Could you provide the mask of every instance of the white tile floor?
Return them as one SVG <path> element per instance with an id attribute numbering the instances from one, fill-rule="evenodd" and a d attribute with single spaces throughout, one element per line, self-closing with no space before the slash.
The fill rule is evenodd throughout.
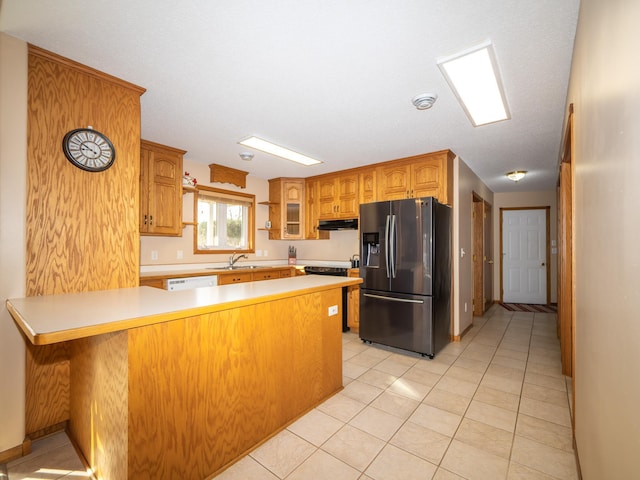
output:
<path id="1" fill-rule="evenodd" d="M 344 389 L 219 475 L 215 480 L 323 480 L 399 480 L 444 480 L 465 479 L 472 480 L 577 479 L 572 443 L 567 380 L 561 373 L 555 314 L 513 313 L 495 305 L 483 317 L 474 319 L 474 326 L 460 343 L 451 343 L 432 360 L 399 350 L 363 344 L 355 333 L 343 334 Z M 82 474 L 77 465 L 52 466 L 61 476 L 39 476 L 28 469 L 49 464 L 47 454 L 36 459 L 26 458 L 8 464 L 10 479 L 79 478 Z"/>

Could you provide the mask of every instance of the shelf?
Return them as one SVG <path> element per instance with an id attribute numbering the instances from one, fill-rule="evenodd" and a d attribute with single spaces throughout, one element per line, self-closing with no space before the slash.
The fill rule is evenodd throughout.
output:
<path id="1" fill-rule="evenodd" d="M 279 202 L 261 201 L 262 202 L 258 202 L 258 204 L 263 205 L 279 205 Z"/>
<path id="2" fill-rule="evenodd" d="M 198 224 L 195 222 L 182 222 L 182 226 L 183 228 L 190 225 L 195 227 Z"/>
<path id="3" fill-rule="evenodd" d="M 182 192 L 183 194 L 188 193 L 192 193 L 196 192 L 196 188 L 194 187 L 188 186 L 184 186 L 183 184 L 182 188 Z"/>

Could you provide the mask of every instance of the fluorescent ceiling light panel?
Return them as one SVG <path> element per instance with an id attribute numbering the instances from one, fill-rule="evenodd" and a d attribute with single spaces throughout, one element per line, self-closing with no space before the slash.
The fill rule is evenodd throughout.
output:
<path id="1" fill-rule="evenodd" d="M 239 142 L 239 144 L 252 148 L 289 160 L 308 166 L 323 163 L 320 161 L 301 154 L 280 146 L 254 136 L 253 136 Z"/>
<path id="2" fill-rule="evenodd" d="M 492 44 L 488 42 L 456 55 L 439 60 L 438 65 L 446 79 L 474 126 L 478 126 L 509 119 L 510 116 L 501 82 L 493 49 Z"/>

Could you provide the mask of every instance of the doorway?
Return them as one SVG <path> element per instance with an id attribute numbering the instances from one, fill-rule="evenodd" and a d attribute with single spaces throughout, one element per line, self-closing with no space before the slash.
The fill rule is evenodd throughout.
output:
<path id="1" fill-rule="evenodd" d="M 550 295 L 549 242 L 549 207 L 533 207 L 529 208 L 500 208 L 501 243 L 500 247 L 501 261 L 501 302 L 506 303 L 548 304 Z"/>

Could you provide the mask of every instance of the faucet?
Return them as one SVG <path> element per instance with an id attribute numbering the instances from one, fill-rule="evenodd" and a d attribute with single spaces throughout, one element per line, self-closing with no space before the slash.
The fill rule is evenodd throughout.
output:
<path id="1" fill-rule="evenodd" d="M 232 268 L 236 262 L 242 258 L 248 259 L 248 256 L 243 254 L 241 254 L 236 257 L 235 258 L 236 253 L 234 252 L 229 258 L 229 268 Z"/>

